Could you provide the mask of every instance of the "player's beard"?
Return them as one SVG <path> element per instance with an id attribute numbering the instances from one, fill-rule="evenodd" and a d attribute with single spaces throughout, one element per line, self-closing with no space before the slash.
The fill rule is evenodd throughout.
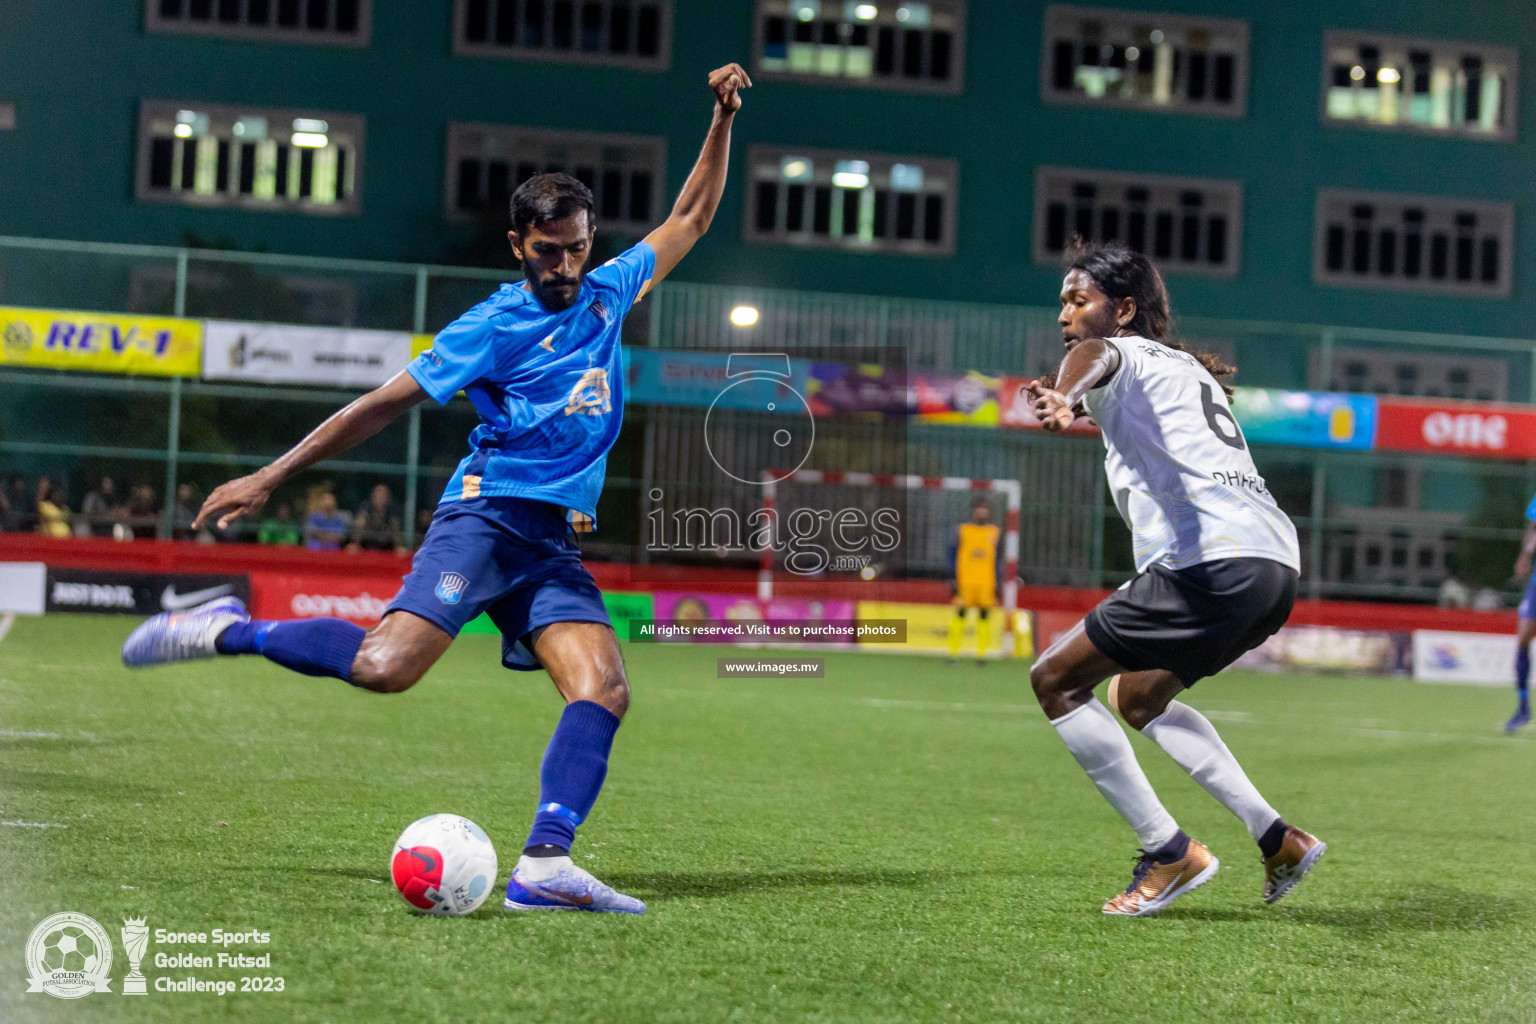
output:
<path id="1" fill-rule="evenodd" d="M 585 266 L 574 278 L 575 287 L 568 298 L 538 278 L 533 267 L 525 260 L 522 265 L 529 289 L 544 307 L 552 312 L 562 311 L 574 303 L 585 277 Z"/>

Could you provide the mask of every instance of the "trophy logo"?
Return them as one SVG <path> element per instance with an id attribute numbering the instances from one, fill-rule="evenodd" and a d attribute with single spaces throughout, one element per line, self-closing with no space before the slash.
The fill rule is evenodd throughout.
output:
<path id="1" fill-rule="evenodd" d="M 130 968 L 122 983 L 122 995 L 147 994 L 147 983 L 145 977 L 140 970 L 140 964 L 145 954 L 149 935 L 146 918 L 124 918 L 124 927 L 120 930 L 126 954 L 129 960 Z"/>

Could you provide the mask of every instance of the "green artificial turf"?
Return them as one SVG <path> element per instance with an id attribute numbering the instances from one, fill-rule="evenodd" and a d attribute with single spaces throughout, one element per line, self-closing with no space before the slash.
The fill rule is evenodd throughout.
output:
<path id="1" fill-rule="evenodd" d="M 20 620 L 0 646 L 0 820 L 67 825 L 68 829 L 0 826 L 0 1020 L 528 1021 L 538 1024 L 633 1021 L 1535 1021 L 1536 730 L 1511 740 L 1498 732 L 1513 703 L 1505 690 L 1229 672 L 1192 692 L 1270 800 L 1293 821 L 1330 842 L 1322 865 L 1278 907 L 1262 906 L 1258 854 L 1243 829 L 1148 741 L 1134 740 L 1148 774 L 1181 824 L 1223 858 L 1218 877 L 1158 918 L 1104 919 L 1100 903 L 1128 882 L 1135 839 L 1092 788 L 1033 703 L 1022 664 L 977 666 L 890 655 L 828 654 L 824 680 L 716 680 L 713 649 L 627 647 L 635 703 L 616 744 L 607 787 L 576 845 L 577 859 L 605 880 L 650 902 L 647 916 L 505 914 L 496 897 L 469 919 L 412 916 L 388 880 L 390 845 L 407 822 L 444 810 L 474 818 L 500 848 L 503 882 L 527 833 L 540 756 L 561 707 L 545 677 L 501 670 L 496 637 L 464 636 L 418 687 L 386 698 L 247 658 L 128 673 L 116 656 L 131 619 L 60 617 Z M 42 917 L 67 909 L 96 917 L 115 938 L 112 992 L 68 1002 L 25 991 L 24 942 Z M 128 914 L 174 932 L 255 929 L 270 932 L 271 971 L 156 969 L 147 954 L 148 996 L 119 995 L 126 962 L 117 931 Z M 237 978 L 242 972 L 284 977 L 282 994 L 157 993 L 156 977 Z"/>

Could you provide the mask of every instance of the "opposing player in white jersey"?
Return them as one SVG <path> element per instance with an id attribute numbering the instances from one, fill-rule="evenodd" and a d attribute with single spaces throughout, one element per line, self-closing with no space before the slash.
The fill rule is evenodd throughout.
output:
<path id="1" fill-rule="evenodd" d="M 1138 576 L 1105 600 L 1040 656 L 1030 674 L 1039 703 L 1079 764 L 1139 836 L 1142 849 L 1130 886 L 1103 905 L 1105 915 L 1150 915 L 1214 876 L 1220 863 L 1204 845 L 1186 835 L 1162 805 L 1139 765 L 1125 732 L 1092 690 L 1109 678 L 1108 699 L 1127 723 L 1155 741 L 1206 790 L 1242 820 L 1259 846 L 1266 873 L 1262 899 L 1269 904 L 1285 895 L 1320 858 L 1326 845 L 1284 821 L 1255 788 L 1206 717 L 1174 698 L 1200 679 L 1222 670 L 1283 626 L 1295 601 L 1300 560 L 1295 530 L 1258 474 L 1219 378 L 1235 371 L 1212 355 L 1189 353 L 1167 339 L 1170 316 L 1167 291 L 1149 259 L 1119 244 L 1077 245 L 1063 283 L 1060 318 L 1067 354 L 1056 374 L 1033 385 L 1034 413 L 1048 431 L 1068 428 L 1080 410 L 1093 417 L 1104 435 L 1107 476 L 1118 510 L 1131 530 Z"/>

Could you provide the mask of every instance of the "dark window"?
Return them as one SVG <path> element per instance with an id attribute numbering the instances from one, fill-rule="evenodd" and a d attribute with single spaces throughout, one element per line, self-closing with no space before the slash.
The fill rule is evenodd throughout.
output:
<path id="1" fill-rule="evenodd" d="M 552 45 L 558 49 L 570 49 L 574 44 L 574 7 L 571 0 L 555 0 L 553 7 Z"/>
<path id="2" fill-rule="evenodd" d="M 944 196 L 936 194 L 930 194 L 924 198 L 924 240 L 933 244 L 940 244 L 943 239 L 944 217 Z"/>
<path id="3" fill-rule="evenodd" d="M 337 200 L 345 198 L 349 193 L 346 184 L 348 157 L 348 149 L 339 149 L 336 156 L 336 165 L 334 189 Z"/>
<path id="4" fill-rule="evenodd" d="M 477 208 L 482 204 L 481 187 L 481 161 L 470 159 L 461 159 L 458 167 L 457 204 L 460 209 L 469 210 Z"/>
<path id="5" fill-rule="evenodd" d="M 793 232 L 800 232 L 803 228 L 806 186 L 799 184 L 790 184 L 786 190 L 786 230 Z"/>
<path id="6" fill-rule="evenodd" d="M 755 225 L 758 231 L 766 233 L 774 231 L 776 224 L 778 187 L 776 183 L 771 181 L 759 181 L 757 185 L 757 196 Z"/>
<path id="7" fill-rule="evenodd" d="M 196 155 L 197 145 L 194 140 L 184 140 L 181 149 L 180 187 L 184 190 L 194 189 L 196 165 Z"/>
<path id="8" fill-rule="evenodd" d="M 270 5 L 270 0 L 248 0 L 247 13 L 247 20 L 251 25 L 264 26 L 268 24 L 271 16 Z"/>
<path id="9" fill-rule="evenodd" d="M 632 174 L 630 185 L 630 220 L 638 222 L 648 221 L 651 217 L 652 174 L 642 171 L 637 171 Z"/>
<path id="10" fill-rule="evenodd" d="M 489 33 L 490 0 L 467 0 L 466 6 L 464 31 L 466 40 L 472 42 L 483 42 L 487 40 Z"/>
<path id="11" fill-rule="evenodd" d="M 275 157 L 276 161 L 274 182 L 276 197 L 281 198 L 286 198 L 289 191 L 289 174 L 290 152 L 288 146 L 280 144 L 276 146 Z"/>
<path id="12" fill-rule="evenodd" d="M 231 147 L 229 142 L 221 139 L 217 144 L 216 175 L 215 190 L 220 193 L 227 191 L 229 182 L 231 163 Z"/>
<path id="13" fill-rule="evenodd" d="M 812 232 L 819 235 L 829 235 L 831 230 L 832 189 L 828 186 L 818 186 L 815 190 L 813 201 L 813 211 Z"/>
<path id="14" fill-rule="evenodd" d="M 189 15 L 193 20 L 206 21 L 212 17 L 213 4 L 212 0 L 190 0 L 189 9 Z"/>
<path id="15" fill-rule="evenodd" d="M 357 0 L 336 0 L 336 8 L 335 27 L 338 32 L 349 33 L 356 33 L 359 25 L 359 10 Z"/>
<path id="16" fill-rule="evenodd" d="M 310 30 L 324 30 L 327 26 L 329 18 L 329 0 L 308 0 L 307 10 L 306 25 Z"/>
<path id="17" fill-rule="evenodd" d="M 160 189 L 170 189 L 172 181 L 172 168 L 174 157 L 174 138 L 157 137 L 151 140 L 149 182 L 151 188 Z"/>
<path id="18" fill-rule="evenodd" d="M 300 0 L 278 0 L 278 22 L 281 27 L 295 27 L 299 26 L 301 7 Z"/>
<path id="19" fill-rule="evenodd" d="M 599 200 L 599 214 L 603 219 L 612 220 L 623 219 L 623 176 L 619 170 L 605 170 L 601 176 L 601 186 Z"/>
<path id="20" fill-rule="evenodd" d="M 916 215 L 917 209 L 916 196 L 910 193 L 898 193 L 896 199 L 896 226 L 895 237 L 900 240 L 908 240 L 916 237 Z"/>
<path id="21" fill-rule="evenodd" d="M 240 19 L 240 0 L 218 0 L 217 13 L 217 20 L 222 23 L 237 23 Z"/>
<path id="22" fill-rule="evenodd" d="M 257 147 L 253 144 L 241 144 L 240 149 L 240 156 L 238 174 L 238 192 L 243 195 L 250 195 L 254 190 L 256 155 Z"/>
<path id="23" fill-rule="evenodd" d="M 311 148 L 302 148 L 299 150 L 300 160 L 298 188 L 299 198 L 307 198 L 312 194 L 314 161 L 315 150 Z"/>
<path id="24" fill-rule="evenodd" d="M 654 56 L 659 52 L 660 42 L 660 9 L 653 4 L 644 4 L 639 9 L 638 16 L 636 52 L 642 56 Z"/>
<path id="25" fill-rule="evenodd" d="M 864 194 L 863 190 L 842 190 L 842 201 L 841 234 L 845 236 L 856 236 L 859 229 L 859 219 L 861 201 Z"/>

